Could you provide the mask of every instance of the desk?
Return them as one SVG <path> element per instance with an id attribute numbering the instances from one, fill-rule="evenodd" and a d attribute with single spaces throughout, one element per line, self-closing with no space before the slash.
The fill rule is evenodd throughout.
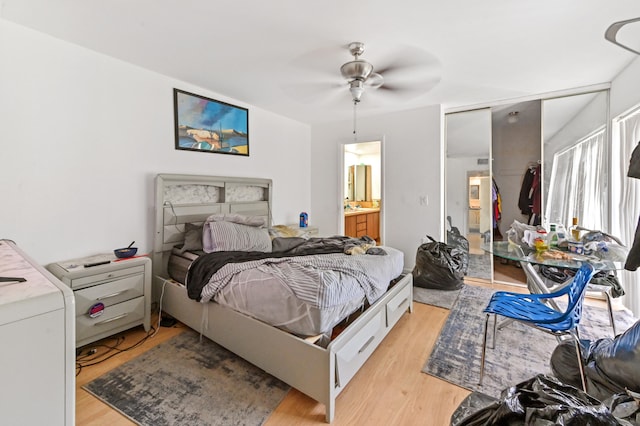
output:
<path id="1" fill-rule="evenodd" d="M 596 271 L 613 271 L 623 269 L 624 263 L 601 259 L 591 256 L 580 255 L 567 253 L 570 257 L 566 259 L 555 259 L 544 257 L 534 250 L 530 250 L 524 249 L 520 246 L 504 241 L 497 241 L 492 244 L 482 244 L 482 249 L 496 256 L 503 258 L 520 262 L 520 264 L 527 277 L 527 286 L 530 292 L 540 294 L 553 292 L 568 284 L 569 281 L 550 287 L 545 282 L 539 271 L 533 266 L 538 265 L 552 266 L 561 269 L 576 269 L 586 262 L 590 263 Z M 606 299 L 610 322 L 615 337 L 616 333 L 615 325 L 611 303 L 611 287 L 600 285 L 589 284 L 586 291 L 593 291 L 603 293 Z M 554 302 L 550 300 L 551 304 L 553 308 L 559 310 L 558 306 Z"/>

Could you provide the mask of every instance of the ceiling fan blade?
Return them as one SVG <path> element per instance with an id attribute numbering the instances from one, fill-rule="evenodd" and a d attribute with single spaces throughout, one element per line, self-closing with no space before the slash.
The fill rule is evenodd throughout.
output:
<path id="1" fill-rule="evenodd" d="M 346 84 L 326 83 L 319 83 L 293 83 L 283 86 L 284 92 L 290 97 L 302 103 L 324 103 L 329 102 L 342 94 L 349 95 L 348 87 Z"/>
<path id="2" fill-rule="evenodd" d="M 374 71 L 382 74 L 385 78 L 393 73 L 400 72 L 404 72 L 415 68 L 430 69 L 441 69 L 441 64 L 437 57 L 430 53 L 420 48 L 412 46 L 403 46 L 395 49 L 388 58 L 374 62 Z"/>

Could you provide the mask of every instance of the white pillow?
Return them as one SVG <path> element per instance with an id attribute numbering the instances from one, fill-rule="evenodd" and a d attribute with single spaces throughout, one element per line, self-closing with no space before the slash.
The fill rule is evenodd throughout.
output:
<path id="1" fill-rule="evenodd" d="M 272 244 L 270 236 L 267 229 L 230 222 L 224 221 L 212 221 L 206 223 L 203 232 L 203 249 L 206 253 L 221 251 L 251 251 L 272 252 Z"/>

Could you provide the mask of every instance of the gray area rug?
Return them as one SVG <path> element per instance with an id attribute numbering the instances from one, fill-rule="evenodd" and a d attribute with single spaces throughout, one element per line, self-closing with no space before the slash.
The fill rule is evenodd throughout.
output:
<path id="1" fill-rule="evenodd" d="M 278 405 L 289 390 L 289 386 L 242 359 L 203 336 L 201 343 L 198 333 L 188 330 L 109 372 L 86 385 L 85 389 L 135 422 L 142 425 L 261 425 Z"/>
<path id="2" fill-rule="evenodd" d="M 483 386 L 478 386 L 485 314 L 483 312 L 494 290 L 467 285 L 462 290 L 443 327 L 432 352 L 421 372 L 426 373 L 467 389 L 484 393 L 497 398 L 503 389 L 528 379 L 540 373 L 551 374 L 550 363 L 550 356 L 557 344 L 555 337 L 519 323 L 513 323 L 497 331 L 495 348 L 491 349 L 492 328 L 489 329 Z M 606 309 L 590 306 L 584 306 L 582 320 L 579 327 L 581 338 L 592 340 L 605 337 L 613 337 Z M 618 334 L 623 332 L 637 321 L 628 310 L 614 312 Z M 493 327 L 491 318 L 489 325 Z"/>
<path id="3" fill-rule="evenodd" d="M 472 277 L 477 278 L 490 280 L 492 275 L 491 266 L 491 258 L 489 254 L 482 255 L 474 254 L 469 254 L 469 264 L 467 274 L 468 277 Z"/>
<path id="4" fill-rule="evenodd" d="M 413 291 L 413 300 L 417 302 L 443 308 L 447 309 L 451 309 L 455 303 L 462 289 L 449 291 L 434 289 L 428 289 L 414 286 Z"/>

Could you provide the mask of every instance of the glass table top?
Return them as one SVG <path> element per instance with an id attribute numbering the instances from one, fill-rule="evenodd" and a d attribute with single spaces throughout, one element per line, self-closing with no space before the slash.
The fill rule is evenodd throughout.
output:
<path id="1" fill-rule="evenodd" d="M 558 268 L 571 268 L 576 269 L 586 262 L 592 264 L 596 270 L 621 270 L 624 266 L 624 262 L 613 261 L 603 259 L 593 256 L 581 255 L 559 250 L 549 250 L 538 252 L 532 249 L 528 249 L 506 241 L 495 241 L 491 244 L 482 244 L 481 248 L 485 251 L 499 257 L 515 261 L 526 262 L 534 264 L 540 264 L 548 266 L 554 266 Z"/>

